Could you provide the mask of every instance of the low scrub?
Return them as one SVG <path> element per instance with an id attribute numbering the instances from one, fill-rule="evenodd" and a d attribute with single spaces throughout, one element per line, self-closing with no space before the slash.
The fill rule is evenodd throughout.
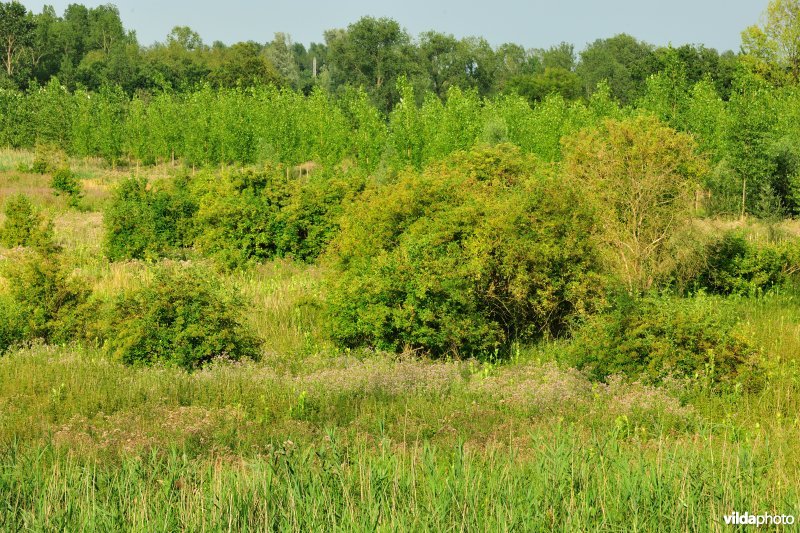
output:
<path id="1" fill-rule="evenodd" d="M 741 232 L 730 232 L 708 245 L 706 253 L 706 265 L 696 281 L 699 288 L 718 294 L 733 294 L 754 296 L 797 279 L 800 274 L 800 244 L 794 240 L 777 243 L 755 243 L 747 240 Z"/>
<path id="2" fill-rule="evenodd" d="M 80 199 L 82 196 L 82 190 L 80 182 L 76 175 L 67 167 L 63 167 L 58 169 L 53 173 L 51 181 L 51 187 L 56 195 L 63 194 L 67 196 L 70 207 L 78 207 Z"/>
<path id="3" fill-rule="evenodd" d="M 192 217 L 198 207 L 188 189 L 188 181 L 184 178 L 177 178 L 168 183 L 149 184 L 145 179 L 130 178 L 120 183 L 114 193 L 110 204 L 104 215 L 105 235 L 105 254 L 112 260 L 142 259 L 155 260 L 170 255 L 178 249 L 192 245 Z"/>
<path id="4" fill-rule="evenodd" d="M 657 384 L 669 378 L 686 379 L 714 388 L 738 385 L 753 388 L 758 386 L 757 352 L 748 340 L 738 331 L 738 320 L 733 309 L 721 298 L 701 294 L 691 298 L 678 298 L 649 296 L 641 298 L 620 297 L 611 311 L 591 317 L 575 335 L 568 349 L 570 363 L 587 372 L 594 378 L 602 380 L 613 374 L 619 374 Z"/>
<path id="5" fill-rule="evenodd" d="M 0 351 L 18 342 L 40 339 L 48 343 L 59 344 L 87 336 L 87 325 L 94 317 L 89 288 L 85 281 L 73 275 L 70 269 L 66 268 L 57 254 L 44 254 L 30 250 L 18 250 L 4 261 L 0 272 L 8 283 L 8 293 L 0 296 L 0 313 L 4 322 L 0 327 Z"/>
<path id="6" fill-rule="evenodd" d="M 127 364 L 146 365 L 160 363 L 191 369 L 197 368 L 217 357 L 223 356 L 235 360 L 245 357 L 259 358 L 259 343 L 254 334 L 242 321 L 241 312 L 243 305 L 236 293 L 220 285 L 219 280 L 211 271 L 201 266 L 168 263 L 156 266 L 153 280 L 144 286 L 118 299 L 109 317 L 106 348 L 113 357 Z"/>
<path id="7" fill-rule="evenodd" d="M 312 261 L 317 258 L 338 229 L 343 202 L 348 202 L 363 189 L 364 179 L 356 172 L 327 173 L 323 171 L 304 178 L 297 178 L 287 174 L 282 168 L 270 168 L 242 170 L 200 181 L 196 185 L 199 199 L 199 209 L 196 219 L 198 234 L 196 241 L 197 248 L 230 269 L 277 257 L 291 257 L 304 261 Z"/>
<path id="8" fill-rule="evenodd" d="M 11 248 L 20 246 L 34 248 L 40 250 L 48 250 L 54 248 L 53 239 L 53 226 L 52 221 L 45 217 L 37 207 L 24 195 L 19 194 L 7 199 L 4 210 L 5 216 L 4 224 L 0 229 L 0 242 L 3 246 Z"/>

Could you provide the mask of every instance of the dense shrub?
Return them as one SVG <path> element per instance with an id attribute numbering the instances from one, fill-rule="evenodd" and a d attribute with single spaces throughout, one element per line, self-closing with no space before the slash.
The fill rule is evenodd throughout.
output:
<path id="1" fill-rule="evenodd" d="M 7 247 L 25 246 L 42 250 L 53 249 L 53 225 L 30 201 L 25 195 L 19 194 L 9 198 L 6 202 L 4 210 L 6 219 L 0 230 L 0 244 Z"/>
<path id="2" fill-rule="evenodd" d="M 175 365 L 189 369 L 196 368 L 218 356 L 239 359 L 243 357 L 258 358 L 259 345 L 253 332 L 243 324 L 241 316 L 242 303 L 236 294 L 222 286 L 212 272 L 202 267 L 182 264 L 162 264 L 155 268 L 153 280 L 141 288 L 119 298 L 110 314 L 106 348 L 112 356 L 128 364 L 150 364 L 158 362 Z"/>
<path id="3" fill-rule="evenodd" d="M 55 171 L 68 166 L 68 159 L 66 154 L 60 149 L 54 145 L 42 144 L 37 144 L 35 148 L 33 161 L 30 168 L 31 172 L 42 174 Z"/>
<path id="4" fill-rule="evenodd" d="M 176 178 L 170 182 L 150 184 L 144 179 L 131 178 L 121 182 L 114 192 L 111 202 L 104 215 L 105 237 L 105 253 L 112 260 L 139 259 L 153 260 L 169 255 L 179 248 L 190 246 L 192 241 L 192 218 L 198 207 L 189 190 L 188 180 L 184 178 Z"/>
<path id="5" fill-rule="evenodd" d="M 314 174 L 308 179 L 302 182 L 280 213 L 282 233 L 278 238 L 277 247 L 278 255 L 291 257 L 304 261 L 313 261 L 320 255 L 338 231 L 340 226 L 340 220 L 346 205 L 350 204 L 365 187 L 365 179 L 358 171 Z"/>
<path id="6" fill-rule="evenodd" d="M 5 315 L 6 324 L 0 328 L 0 346 L 11 341 L 40 339 L 50 343 L 62 343 L 84 337 L 88 320 L 95 317 L 90 300 L 90 290 L 84 281 L 76 277 L 63 265 L 59 256 L 55 254 L 44 254 L 29 250 L 21 250 L 14 253 L 3 262 L 1 273 L 8 283 L 9 291 L 0 303 L 0 309 Z"/>
<path id="7" fill-rule="evenodd" d="M 76 205 L 82 194 L 81 184 L 76 175 L 67 167 L 61 167 L 53 173 L 51 181 L 51 186 L 56 195 L 63 194 L 68 195 L 71 205 Z"/>
<path id="8" fill-rule="evenodd" d="M 741 232 L 730 232 L 708 245 L 706 265 L 698 277 L 697 282 L 698 287 L 719 294 L 757 295 L 771 288 L 780 286 L 800 275 L 800 244 L 793 241 L 777 243 L 759 243 L 749 242 Z"/>
<path id="9" fill-rule="evenodd" d="M 756 351 L 737 330 L 737 317 L 721 298 L 701 295 L 691 298 L 645 297 L 639 298 L 621 297 L 609 312 L 591 317 L 575 335 L 569 349 L 570 363 L 586 371 L 595 379 L 603 379 L 612 374 L 621 374 L 655 384 L 668 377 L 687 378 L 713 386 L 728 385 L 739 382 L 752 387 L 757 377 L 753 370 Z"/>
<path id="10" fill-rule="evenodd" d="M 364 180 L 358 172 L 329 172 L 319 171 L 309 176 L 298 178 L 280 168 L 241 170 L 199 182 L 196 187 L 202 191 L 196 221 L 198 234 L 196 242 L 198 249 L 216 259 L 229 268 L 241 267 L 249 262 L 287 256 L 306 261 L 316 259 L 337 230 L 343 202 L 348 201 L 363 188 Z"/>
<path id="11" fill-rule="evenodd" d="M 240 267 L 252 260 L 259 261 L 276 256 L 279 248 L 278 237 L 284 232 L 279 214 L 282 208 L 288 204 L 297 185 L 280 169 L 266 169 L 262 170 L 246 169 L 214 177 L 197 184 L 205 192 L 200 198 L 196 221 L 198 232 L 196 242 L 198 249 L 230 268 Z"/>
<path id="12" fill-rule="evenodd" d="M 459 154 L 420 173 L 405 173 L 395 184 L 370 188 L 342 217 L 342 232 L 332 241 L 328 258 L 331 267 L 328 305 L 332 338 L 346 346 L 366 345 L 388 350 L 421 349 L 435 354 L 482 353 L 498 349 L 512 341 L 560 334 L 571 319 L 594 307 L 599 291 L 597 254 L 592 242 L 593 220 L 577 193 L 552 179 L 535 161 L 510 145 L 497 145 Z"/>

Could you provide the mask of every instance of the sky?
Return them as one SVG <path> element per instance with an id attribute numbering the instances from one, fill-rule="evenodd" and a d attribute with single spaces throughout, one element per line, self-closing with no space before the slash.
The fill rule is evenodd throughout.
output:
<path id="1" fill-rule="evenodd" d="M 365 0 L 326 1 L 322 0 L 228 0 L 221 2 L 182 0 L 117 0 L 114 4 L 118 7 L 126 29 L 135 29 L 140 44 L 147 45 L 163 40 L 174 26 L 185 25 L 198 32 L 207 44 L 217 40 L 230 44 L 239 41 L 252 40 L 263 43 L 271 41 L 275 32 L 289 33 L 293 41 L 305 44 L 324 41 L 323 34 L 326 29 L 342 28 L 366 15 L 396 19 L 412 36 L 431 29 L 461 37 L 482 36 L 495 46 L 507 42 L 514 42 L 528 48 L 546 48 L 564 41 L 574 44 L 577 51 L 597 39 L 624 33 L 656 45 L 702 44 L 718 49 L 739 51 L 741 31 L 759 20 L 769 0 L 482 0 L 407 0 L 401 1 Z M 77 2 L 92 7 L 106 2 L 73 0 L 40 2 L 21 0 L 28 9 L 38 13 L 44 4 L 52 5 L 60 16 L 68 4 Z"/>

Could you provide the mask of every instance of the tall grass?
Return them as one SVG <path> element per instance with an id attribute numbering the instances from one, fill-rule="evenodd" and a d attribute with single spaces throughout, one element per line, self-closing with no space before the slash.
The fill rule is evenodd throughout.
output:
<path id="1" fill-rule="evenodd" d="M 423 445 L 396 451 L 387 444 L 340 447 L 334 438 L 317 447 L 298 447 L 289 441 L 271 453 L 251 458 L 225 457 L 191 458 L 176 449 L 108 462 L 88 461 L 49 446 L 27 449 L 12 445 L 1 454 L 0 493 L 4 509 L 0 523 L 6 529 L 121 531 L 320 531 L 324 530 L 395 531 L 721 531 L 723 516 L 735 509 L 752 509 L 779 514 L 799 511 L 796 487 L 782 487 L 763 474 L 771 465 L 771 453 L 765 444 L 739 445 L 719 453 L 699 443 L 656 441 L 646 450 L 607 437 L 588 443 L 569 428 L 558 428 L 551 433 L 539 435 L 537 453 L 521 457 L 512 450 L 469 450 L 462 446 L 443 449 Z"/>
<path id="2" fill-rule="evenodd" d="M 0 500 L 3 529 L 116 531 L 121 530 L 471 530 L 578 531 L 720 530 L 722 516 L 735 510 L 787 514 L 800 512 L 800 466 L 796 452 L 799 433 L 797 420 L 765 420 L 770 409 L 744 398 L 717 406 L 718 410 L 701 416 L 689 406 L 680 407 L 668 392 L 635 384 L 597 387 L 569 370 L 537 362 L 485 370 L 477 364 L 395 360 L 375 355 L 366 358 L 309 356 L 305 367 L 280 369 L 268 363 L 218 363 L 195 374 L 172 368 L 136 369 L 108 360 L 97 352 L 73 347 L 32 347 L 0 358 Z"/>

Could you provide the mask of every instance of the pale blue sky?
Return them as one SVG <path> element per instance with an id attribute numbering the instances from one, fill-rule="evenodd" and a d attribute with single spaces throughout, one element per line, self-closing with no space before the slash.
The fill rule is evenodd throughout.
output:
<path id="1" fill-rule="evenodd" d="M 323 42 L 323 30 L 346 26 L 364 15 L 387 16 L 395 19 L 414 36 L 423 31 L 433 29 L 462 37 L 472 35 L 483 36 L 494 45 L 512 41 L 531 48 L 547 47 L 562 41 L 572 42 L 579 51 L 589 42 L 624 32 L 657 45 L 696 43 L 723 50 L 739 50 L 740 32 L 746 27 L 757 22 L 769 0 L 491 0 L 478 2 L 453 0 L 407 0 L 400 2 L 373 0 L 348 0 L 336 2 L 317 0 L 298 1 L 280 0 L 227 0 L 223 2 L 180 0 L 117 0 L 117 5 L 126 28 L 135 30 L 142 45 L 163 40 L 173 26 L 188 25 L 200 34 L 207 44 L 217 40 L 229 43 L 244 40 L 269 41 L 277 31 L 288 32 L 296 43 Z M 23 4 L 38 13 L 45 3 L 52 5 L 60 15 L 70 2 L 94 6 L 104 2 L 72 0 L 43 2 L 23 0 Z"/>

